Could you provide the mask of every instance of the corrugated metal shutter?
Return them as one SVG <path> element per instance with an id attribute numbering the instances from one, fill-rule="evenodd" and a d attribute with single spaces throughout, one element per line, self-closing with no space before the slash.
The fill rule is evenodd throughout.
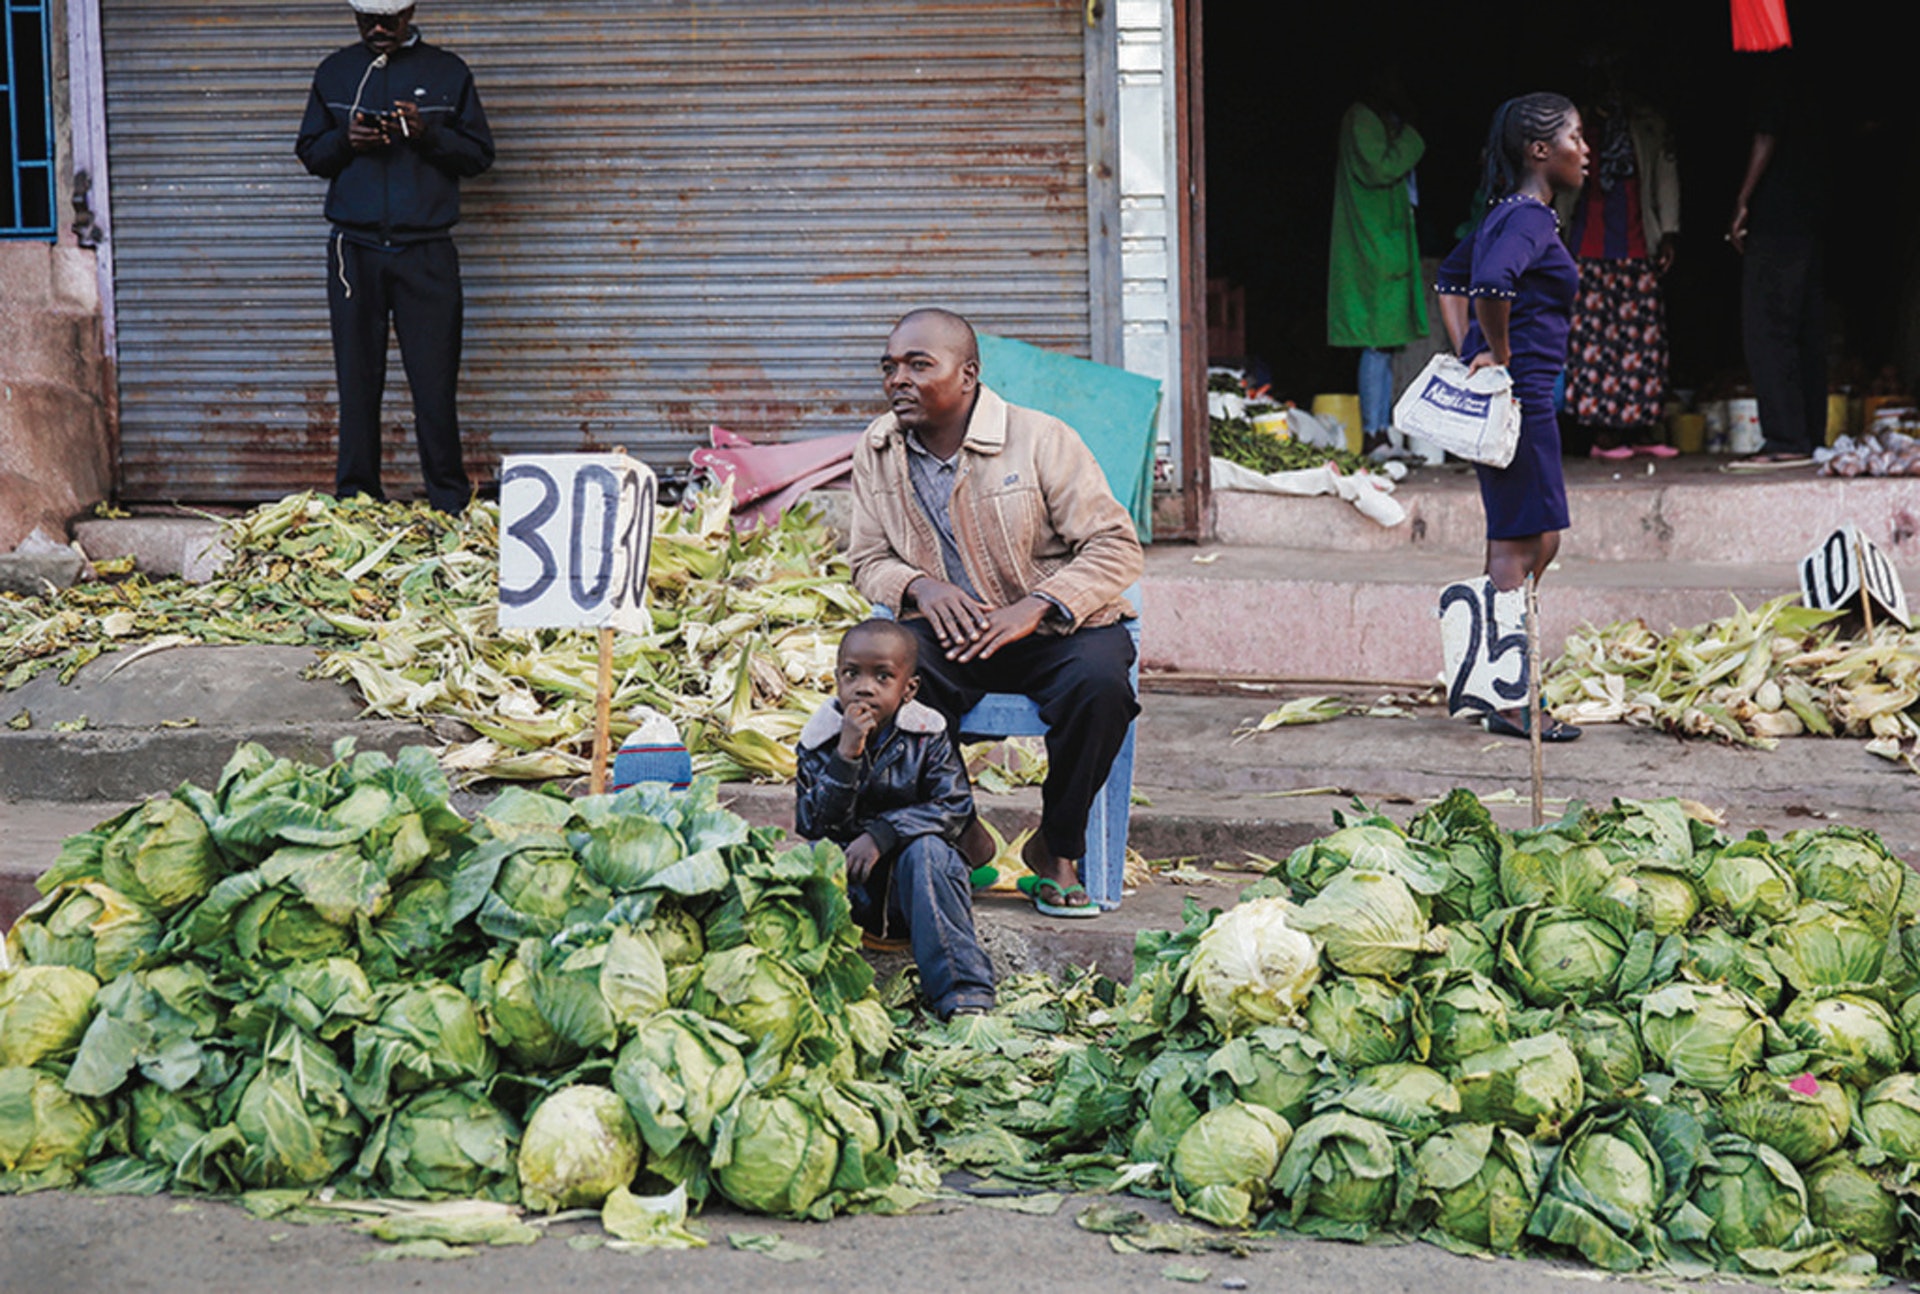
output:
<path id="1" fill-rule="evenodd" d="M 952 304 L 992 331 L 1087 355 L 1089 328 L 1082 0 L 720 0 L 428 1 L 418 15 L 423 35 L 471 64 L 499 144 L 495 170 L 465 185 L 459 239 L 468 299 L 461 413 L 471 462 L 484 477 L 500 453 L 626 447 L 657 463 L 681 463 L 712 421 L 766 440 L 856 429 L 879 407 L 876 362 L 890 319 L 915 304 Z M 120 361 L 122 494 L 129 499 L 249 500 L 331 483 L 335 409 L 324 295 L 323 183 L 304 174 L 291 148 L 314 65 L 355 36 L 346 0 L 103 0 Z M 387 400 L 390 490 L 410 495 L 417 481 L 403 373 L 394 355 Z"/>

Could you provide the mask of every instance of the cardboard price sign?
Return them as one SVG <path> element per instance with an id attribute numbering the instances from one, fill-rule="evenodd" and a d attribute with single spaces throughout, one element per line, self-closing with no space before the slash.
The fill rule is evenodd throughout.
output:
<path id="1" fill-rule="evenodd" d="M 1525 707 L 1528 701 L 1528 642 L 1525 625 L 1526 595 L 1524 588 L 1499 593 L 1488 576 L 1447 585 L 1440 593 L 1437 613 L 1441 626 L 1449 716 L 1457 718 Z"/>
<path id="2" fill-rule="evenodd" d="M 653 629 L 644 605 L 657 484 L 650 468 L 622 453 L 507 456 L 503 463 L 500 497 L 499 625 L 504 628 L 591 627 L 643 634 Z"/>
<path id="3" fill-rule="evenodd" d="M 1799 565 L 1803 602 L 1818 611 L 1845 609 L 1859 599 L 1870 624 L 1873 607 L 1910 629 L 1911 623 L 1902 583 L 1890 560 L 1851 523 L 1834 532 Z"/>

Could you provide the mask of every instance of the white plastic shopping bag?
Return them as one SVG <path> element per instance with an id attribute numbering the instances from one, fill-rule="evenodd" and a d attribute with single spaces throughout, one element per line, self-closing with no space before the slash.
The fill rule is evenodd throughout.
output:
<path id="1" fill-rule="evenodd" d="M 1511 377 L 1503 366 L 1488 366 L 1470 374 L 1467 365 L 1451 354 L 1435 354 L 1394 406 L 1394 424 L 1401 430 L 1424 437 L 1455 456 L 1496 467 L 1507 467 L 1516 452 L 1520 428 L 1520 406 L 1512 391 Z"/>

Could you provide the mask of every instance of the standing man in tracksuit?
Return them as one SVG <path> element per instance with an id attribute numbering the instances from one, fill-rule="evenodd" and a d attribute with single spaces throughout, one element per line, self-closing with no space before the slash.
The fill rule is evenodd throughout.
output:
<path id="1" fill-rule="evenodd" d="M 414 28 L 412 0 L 351 0 L 362 39 L 323 60 L 316 72 L 295 151 L 310 173 L 330 181 L 324 211 L 332 226 L 328 249 L 328 291 L 340 409 L 336 494 L 382 497 L 380 411 L 385 382 L 389 319 L 398 338 L 416 415 L 416 436 L 429 502 L 444 512 L 464 510 L 473 492 L 463 464 L 455 401 L 462 335 L 463 301 L 457 254 L 450 232 L 459 215 L 459 181 L 486 171 L 494 159 L 493 141 L 472 76 L 461 58 L 424 42 Z"/>

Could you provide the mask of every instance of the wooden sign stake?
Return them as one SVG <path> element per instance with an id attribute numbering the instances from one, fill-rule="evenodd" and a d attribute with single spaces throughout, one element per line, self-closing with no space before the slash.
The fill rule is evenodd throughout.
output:
<path id="1" fill-rule="evenodd" d="M 612 683 L 612 657 L 614 630 L 609 625 L 598 629 L 598 668 L 596 692 L 595 727 L 590 778 L 590 794 L 597 795 L 605 793 L 608 777 L 608 761 L 610 746 L 610 714 Z"/>
<path id="2" fill-rule="evenodd" d="M 1539 609 L 1536 578 L 1530 573 L 1526 583 L 1527 597 L 1526 623 L 1527 635 L 1528 669 L 1529 740 L 1531 752 L 1532 808 L 1532 826 L 1539 829 L 1544 823 L 1544 783 L 1542 731 L 1544 716 L 1541 706 L 1541 682 L 1540 635 L 1538 629 Z"/>

